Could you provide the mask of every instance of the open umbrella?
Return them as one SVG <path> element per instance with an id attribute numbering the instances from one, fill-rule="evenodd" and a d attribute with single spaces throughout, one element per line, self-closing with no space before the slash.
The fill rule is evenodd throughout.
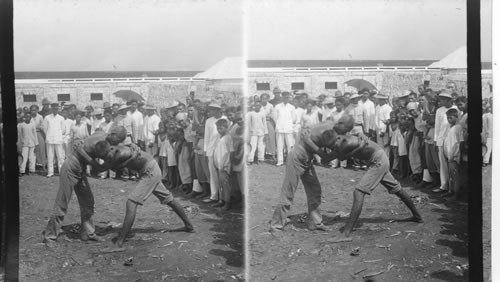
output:
<path id="1" fill-rule="evenodd" d="M 344 83 L 347 85 L 355 88 L 359 91 L 363 89 L 374 90 L 376 90 L 376 87 L 371 83 L 370 82 L 363 79 L 352 79 Z"/>
<path id="2" fill-rule="evenodd" d="M 131 90 L 120 90 L 112 94 L 114 95 L 127 101 L 127 102 L 133 99 L 135 99 L 138 101 L 144 101 L 145 99 L 139 94 Z"/>

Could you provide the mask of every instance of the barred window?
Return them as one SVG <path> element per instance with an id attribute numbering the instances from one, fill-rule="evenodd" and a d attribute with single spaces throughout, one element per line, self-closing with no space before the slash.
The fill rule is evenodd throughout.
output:
<path id="1" fill-rule="evenodd" d="M 100 100 L 98 101 L 103 100 L 103 93 L 91 93 L 90 95 L 90 99 L 93 101 Z"/>
<path id="2" fill-rule="evenodd" d="M 325 82 L 325 89 L 337 89 L 338 85 L 337 86 L 337 82 Z"/>
<path id="3" fill-rule="evenodd" d="M 304 87 L 304 82 L 292 82 L 291 85 L 291 89 L 294 90 L 304 90 L 305 86 Z"/>
<path id="4" fill-rule="evenodd" d="M 23 94 L 23 101 L 26 102 L 37 102 L 37 99 L 36 94 Z"/>
<path id="5" fill-rule="evenodd" d="M 70 101 L 70 94 L 58 94 L 57 96 L 57 100 L 60 102 L 64 101 L 65 102 Z"/>
<path id="6" fill-rule="evenodd" d="M 270 90 L 270 83 L 256 83 L 256 86 L 257 90 L 262 91 Z"/>

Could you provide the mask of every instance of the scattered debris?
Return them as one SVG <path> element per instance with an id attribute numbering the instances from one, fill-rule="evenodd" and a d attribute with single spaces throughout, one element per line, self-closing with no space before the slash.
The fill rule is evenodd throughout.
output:
<path id="1" fill-rule="evenodd" d="M 126 259 L 123 265 L 128 266 L 132 266 L 133 264 L 133 257 L 130 257 Z"/>
<path id="2" fill-rule="evenodd" d="M 359 256 L 360 254 L 360 247 L 357 247 L 353 249 L 352 250 L 350 254 L 352 256 Z"/>
<path id="3" fill-rule="evenodd" d="M 352 238 L 350 237 L 344 237 L 340 238 L 330 238 L 325 241 L 328 243 L 336 243 L 347 242 L 351 242 L 352 240 Z"/>
<path id="4" fill-rule="evenodd" d="M 394 237 L 399 235 L 402 233 L 399 231 L 395 233 L 387 236 L 385 237 Z"/>
<path id="5" fill-rule="evenodd" d="M 383 248 L 389 251 L 391 246 L 391 244 L 384 246 L 386 245 L 376 244 L 376 247 L 381 248 Z"/>
<path id="6" fill-rule="evenodd" d="M 361 273 L 362 272 L 366 271 L 368 268 L 364 268 L 362 269 L 361 269 L 353 273 L 355 275 L 357 275 Z"/>
<path id="7" fill-rule="evenodd" d="M 380 261 L 383 259 L 377 259 L 375 260 L 366 260 L 363 262 L 367 263 L 371 263 Z"/>
<path id="8" fill-rule="evenodd" d="M 182 247 L 184 243 L 181 243 L 178 248 L 179 249 Z"/>
<path id="9" fill-rule="evenodd" d="M 62 267 L 65 268 L 69 266 L 70 266 L 70 262 L 69 264 L 67 261 L 63 263 Z"/>
<path id="10" fill-rule="evenodd" d="M 173 242 L 172 241 L 164 245 L 160 246 L 158 246 L 158 248 L 162 248 L 167 247 L 173 245 Z"/>
<path id="11" fill-rule="evenodd" d="M 151 269 L 149 270 L 139 270 L 136 272 L 141 273 L 146 273 L 155 271 L 157 269 Z"/>

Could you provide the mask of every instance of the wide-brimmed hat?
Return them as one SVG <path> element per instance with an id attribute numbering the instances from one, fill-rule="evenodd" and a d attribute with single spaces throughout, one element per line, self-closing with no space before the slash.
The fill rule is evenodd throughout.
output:
<path id="1" fill-rule="evenodd" d="M 109 102 L 104 102 L 103 105 L 103 109 L 111 108 L 111 106 Z"/>
<path id="2" fill-rule="evenodd" d="M 119 111 L 130 108 L 130 106 L 125 104 L 123 105 L 121 105 L 118 110 Z"/>
<path id="3" fill-rule="evenodd" d="M 221 105 L 217 103 L 213 102 L 212 102 L 207 106 L 213 108 L 221 109 Z"/>
<path id="4" fill-rule="evenodd" d="M 48 98 L 43 98 L 42 103 L 42 105 L 47 105 L 51 104 L 51 103 Z"/>
<path id="5" fill-rule="evenodd" d="M 145 110 L 155 110 L 157 109 L 153 106 L 149 105 L 144 105 L 143 108 Z"/>
<path id="6" fill-rule="evenodd" d="M 350 97 L 351 101 L 353 99 L 360 98 L 360 95 L 356 93 L 355 93 L 351 95 Z"/>
<path id="7" fill-rule="evenodd" d="M 274 87 L 273 92 L 272 90 L 273 94 L 282 93 L 282 92 L 279 87 Z"/>
<path id="8" fill-rule="evenodd" d="M 167 110 L 168 109 L 176 107 L 180 104 L 179 103 L 177 100 L 175 100 L 171 102 L 166 105 Z"/>
<path id="9" fill-rule="evenodd" d="M 376 94 L 374 97 L 377 99 L 383 99 L 388 100 L 389 98 L 388 96 L 381 94 Z"/>
<path id="10" fill-rule="evenodd" d="M 416 102 L 411 102 L 407 104 L 406 108 L 409 110 L 417 110 L 418 108 L 418 103 Z"/>
<path id="11" fill-rule="evenodd" d="M 103 109 L 95 109 L 91 114 L 92 116 L 101 115 L 104 113 Z"/>
<path id="12" fill-rule="evenodd" d="M 439 97 L 443 97 L 450 98 L 451 100 L 452 96 L 451 93 L 448 91 L 441 91 L 438 96 Z"/>
<path id="13" fill-rule="evenodd" d="M 285 92 L 281 92 L 281 96 L 284 97 L 291 97 L 291 93 L 287 91 L 283 91 Z"/>
<path id="14" fill-rule="evenodd" d="M 323 102 L 323 104 L 328 105 L 326 104 L 331 104 L 335 103 L 335 99 L 332 97 L 329 96 L 325 98 Z"/>

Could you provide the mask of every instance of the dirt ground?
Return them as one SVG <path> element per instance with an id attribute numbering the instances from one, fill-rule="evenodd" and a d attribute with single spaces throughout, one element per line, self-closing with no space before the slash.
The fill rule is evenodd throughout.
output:
<path id="1" fill-rule="evenodd" d="M 20 181 L 20 242 L 19 253 L 20 281 L 233 281 L 242 280 L 244 271 L 243 240 L 243 209 L 230 211 L 224 214 L 217 213 L 214 208 L 197 200 L 185 199 L 179 193 L 175 196 L 185 208 L 196 229 L 196 233 L 164 233 L 160 231 L 182 227 L 182 221 L 166 206 L 162 206 L 154 196 L 150 197 L 143 207 L 139 207 L 135 223 L 132 229 L 133 236 L 125 243 L 126 251 L 121 253 L 99 254 L 99 250 L 109 245 L 120 228 L 106 227 L 123 221 L 127 193 L 136 185 L 134 181 L 89 179 L 95 198 L 95 225 L 106 241 L 101 243 L 86 243 L 76 239 L 80 236 L 68 232 L 67 239 L 60 238 L 56 247 L 52 249 L 42 243 L 42 232 L 51 213 L 59 182 L 58 177 L 47 178 L 35 175 L 22 177 Z M 74 194 L 64 224 L 68 225 L 80 222 L 78 204 Z M 125 266 L 124 263 L 129 257 L 133 257 L 131 266 Z"/>
<path id="2" fill-rule="evenodd" d="M 299 185 L 290 216 L 291 222 L 280 235 L 275 236 L 269 233 L 269 222 L 276 204 L 285 169 L 265 164 L 251 166 L 249 170 L 249 188 L 250 268 L 251 281 L 363 281 L 364 276 L 379 273 L 371 281 L 468 281 L 468 265 L 467 204 L 461 204 L 433 194 L 429 189 L 418 190 L 407 184 L 403 184 L 404 189 L 410 194 L 425 219 L 423 224 L 411 223 L 389 222 L 393 219 L 408 217 L 410 213 L 401 201 L 395 196 L 388 194 L 383 186 L 378 186 L 371 196 L 366 196 L 362 213 L 357 226 L 352 234 L 353 242 L 329 244 L 326 239 L 334 236 L 347 220 L 352 203 L 352 191 L 364 172 L 347 169 L 329 169 L 317 166 L 317 173 L 323 188 L 322 214 L 325 223 L 334 229 L 330 232 L 316 231 L 312 232 L 307 230 L 307 208 L 303 186 Z M 350 255 L 354 248 L 359 248 L 359 256 Z M 490 207 L 485 206 L 485 212 L 491 211 Z"/>

